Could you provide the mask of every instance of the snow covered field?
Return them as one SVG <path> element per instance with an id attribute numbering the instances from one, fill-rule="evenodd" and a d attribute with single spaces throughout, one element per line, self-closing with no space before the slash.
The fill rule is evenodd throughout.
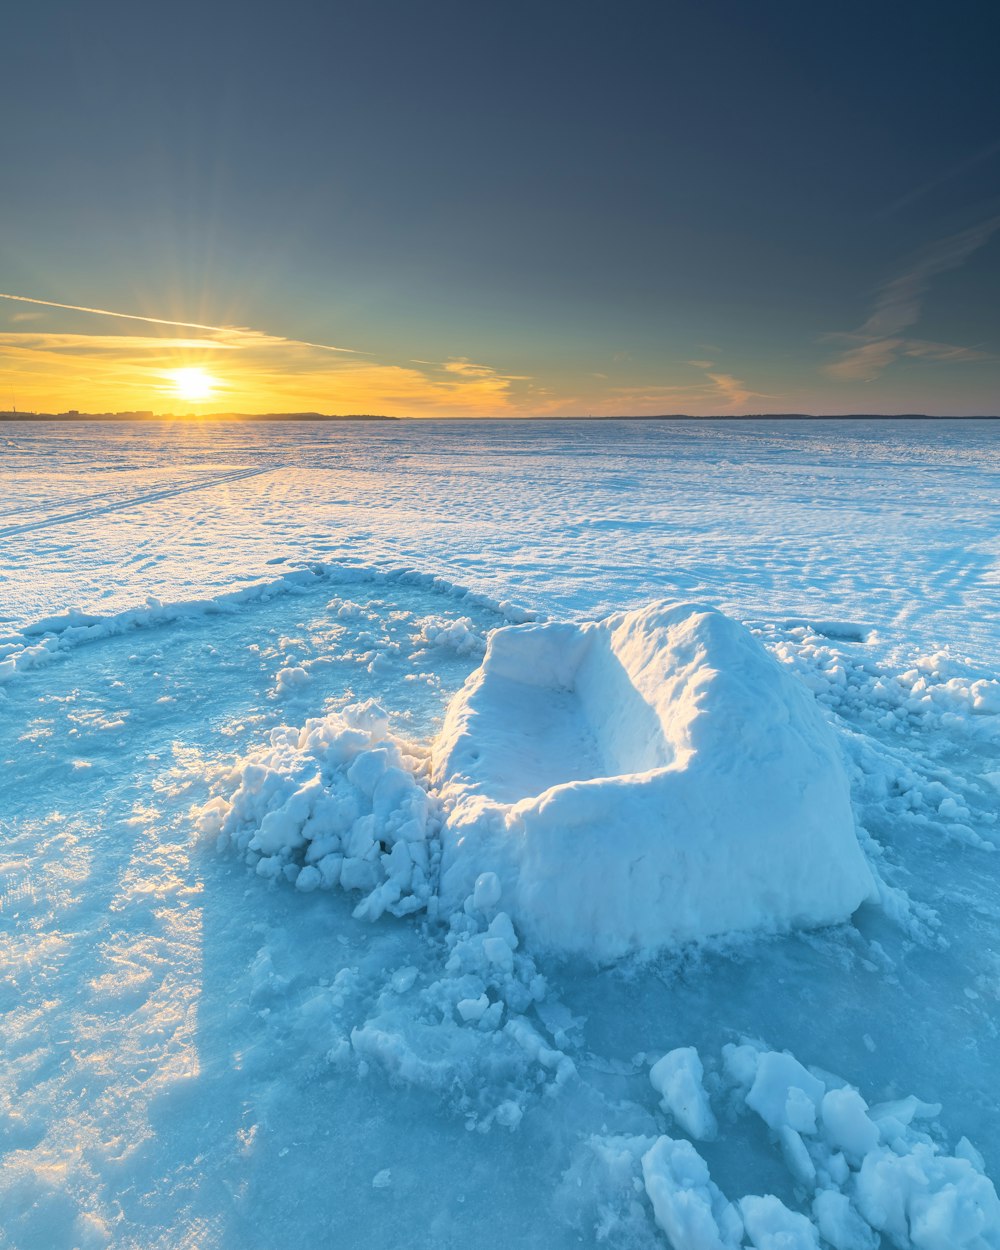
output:
<path id="1" fill-rule="evenodd" d="M 5 425 L 0 432 L 0 1245 L 21 1248 L 365 1246 L 755 1246 L 759 1250 L 1000 1247 L 1000 1206 L 988 1177 L 1000 1178 L 1000 903 L 996 886 L 1000 765 L 998 428 L 977 422 L 820 423 L 453 423 L 248 426 Z M 852 815 L 876 888 L 850 920 L 826 928 L 747 933 L 598 962 L 556 955 L 518 929 L 510 880 L 482 876 L 449 919 L 436 894 L 444 809 L 430 756 L 449 701 L 481 661 L 492 629 L 529 618 L 588 621 L 656 600 L 709 603 L 744 623 L 826 721 L 850 785 Z M 560 764 L 559 777 L 595 775 L 584 752 Z"/>

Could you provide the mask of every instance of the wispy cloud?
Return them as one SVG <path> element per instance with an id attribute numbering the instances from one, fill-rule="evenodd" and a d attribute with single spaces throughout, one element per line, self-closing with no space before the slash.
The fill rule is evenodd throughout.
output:
<path id="1" fill-rule="evenodd" d="M 938 360 L 965 361 L 987 359 L 989 355 L 977 349 L 907 338 L 905 331 L 919 320 L 924 297 L 935 277 L 960 267 L 1000 229 L 1000 215 L 995 215 L 963 231 L 930 245 L 914 256 L 906 269 L 879 289 L 870 315 L 857 331 L 825 335 L 826 341 L 843 344 L 843 350 L 838 359 L 826 366 L 825 371 L 832 376 L 849 380 L 871 380 L 900 357 L 925 357 Z"/>
<path id="2" fill-rule="evenodd" d="M 26 323 L 41 319 L 46 315 L 40 311 L 20 311 L 11 315 L 9 319 L 11 323 Z"/>
<path id="3" fill-rule="evenodd" d="M 985 245 L 1000 227 L 1000 214 L 925 248 L 904 272 L 885 285 L 878 293 L 872 313 L 858 333 L 878 337 L 896 334 L 919 320 L 922 299 L 933 278 L 961 266 L 975 252 Z"/>
<path id="4" fill-rule="evenodd" d="M 237 326 L 219 326 L 160 318 L 81 305 L 45 300 L 14 294 L 0 293 L 0 299 L 41 306 L 79 313 L 174 328 L 193 329 L 209 332 L 220 341 L 230 340 L 233 344 L 259 347 L 297 345 L 323 351 L 350 354 L 362 354 L 355 349 L 286 338 L 265 332 Z"/>
<path id="5" fill-rule="evenodd" d="M 688 364 L 704 372 L 715 388 L 717 398 L 727 412 L 743 408 L 752 399 L 771 399 L 780 397 L 773 395 L 755 391 L 741 380 L 730 374 L 716 371 L 714 362 L 710 360 L 690 360 Z"/>
<path id="6" fill-rule="evenodd" d="M 859 341 L 859 346 L 845 349 L 837 360 L 825 366 L 825 372 L 830 376 L 844 380 L 873 380 L 881 371 L 895 360 L 904 340 L 890 338 L 870 341 Z M 861 337 L 843 334 L 828 336 L 842 342 Z"/>
<path id="7" fill-rule="evenodd" d="M 530 377 L 526 375 L 501 374 L 491 366 L 475 363 L 463 357 L 456 357 L 443 362 L 440 367 L 446 372 L 469 378 L 487 378 L 502 379 L 509 382 L 520 381 L 531 381 Z"/>
<path id="8" fill-rule="evenodd" d="M 826 367 L 827 374 L 844 380 L 874 380 L 882 370 L 901 357 L 928 359 L 948 363 L 965 363 L 992 359 L 992 354 L 978 349 L 923 340 L 900 338 L 889 338 L 866 342 L 844 351 L 839 359 Z M 837 339 L 842 341 L 849 340 L 852 336 L 838 334 Z"/>
<path id="9" fill-rule="evenodd" d="M 743 407 L 750 398 L 768 398 L 762 393 L 756 392 L 749 388 L 745 383 L 731 375 L 716 373 L 708 373 L 708 376 L 716 386 L 726 406 L 731 409 Z"/>

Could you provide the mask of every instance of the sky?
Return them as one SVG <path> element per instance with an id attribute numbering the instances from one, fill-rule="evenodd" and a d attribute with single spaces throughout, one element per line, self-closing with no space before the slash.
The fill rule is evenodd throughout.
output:
<path id="1" fill-rule="evenodd" d="M 993 3 L 672 2 L 328 0 L 322 3 L 50 1 L 6 6 L 0 120 L 0 409 L 376 413 L 423 417 L 885 412 L 1000 413 L 1000 9 Z"/>

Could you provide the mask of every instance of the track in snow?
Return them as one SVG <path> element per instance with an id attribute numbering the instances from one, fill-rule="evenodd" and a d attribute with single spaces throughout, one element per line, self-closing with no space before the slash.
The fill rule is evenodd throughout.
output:
<path id="1" fill-rule="evenodd" d="M 59 514 L 36 521 L 0 528 L 0 537 L 5 537 L 86 519 L 108 513 L 130 509 L 148 503 L 273 472 L 283 466 L 273 465 L 265 468 L 250 468 L 179 487 L 168 488 L 97 507 Z"/>

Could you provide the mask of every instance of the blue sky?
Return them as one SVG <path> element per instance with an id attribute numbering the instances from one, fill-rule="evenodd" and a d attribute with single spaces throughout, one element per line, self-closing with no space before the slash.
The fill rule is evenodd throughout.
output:
<path id="1" fill-rule="evenodd" d="M 8 300 L 0 301 L 0 383 L 27 407 L 171 407 L 173 372 L 200 367 L 214 380 L 205 408 L 364 410 L 436 415 L 620 412 L 864 411 L 995 412 L 1000 408 L 1000 96 L 995 64 L 1000 18 L 996 5 L 519 3 L 131 4 L 98 2 L 23 5 L 5 14 L 5 68 L 0 80 L 0 293 L 199 325 L 198 331 Z"/>

